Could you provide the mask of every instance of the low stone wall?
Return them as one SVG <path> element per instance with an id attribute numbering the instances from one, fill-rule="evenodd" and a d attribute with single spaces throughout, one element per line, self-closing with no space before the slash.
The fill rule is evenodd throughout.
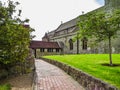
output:
<path id="1" fill-rule="evenodd" d="M 119 90 L 117 88 L 106 83 L 92 76 L 91 76 L 84 72 L 70 66 L 66 64 L 56 61 L 44 58 L 40 58 L 47 62 L 57 66 L 62 69 L 67 73 L 73 77 L 76 81 L 84 87 L 85 87 L 86 90 Z"/>

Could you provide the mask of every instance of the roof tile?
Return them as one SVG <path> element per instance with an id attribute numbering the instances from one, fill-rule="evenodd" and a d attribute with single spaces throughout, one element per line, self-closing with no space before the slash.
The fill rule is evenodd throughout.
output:
<path id="1" fill-rule="evenodd" d="M 31 41 L 30 46 L 30 48 L 35 48 L 33 49 L 42 48 L 60 48 L 60 47 L 57 42 L 51 42 L 39 41 Z"/>

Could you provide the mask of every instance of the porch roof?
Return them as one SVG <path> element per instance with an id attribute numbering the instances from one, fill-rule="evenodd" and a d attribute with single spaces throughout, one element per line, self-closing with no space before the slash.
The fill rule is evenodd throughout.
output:
<path id="1" fill-rule="evenodd" d="M 59 44 L 56 42 L 51 42 L 39 41 L 31 41 L 30 44 L 30 48 L 36 49 L 43 48 L 47 48 L 45 49 L 52 48 L 56 48 L 54 49 L 60 48 Z"/>

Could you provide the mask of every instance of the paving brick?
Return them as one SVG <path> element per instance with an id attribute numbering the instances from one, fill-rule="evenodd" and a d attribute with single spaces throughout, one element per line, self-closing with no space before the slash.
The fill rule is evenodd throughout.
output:
<path id="1" fill-rule="evenodd" d="M 35 60 L 36 72 L 36 78 L 35 83 L 36 81 L 36 86 L 35 90 L 86 90 L 76 82 L 72 77 L 67 74 L 62 70 L 57 67 L 46 62 L 42 60 L 38 59 Z"/>

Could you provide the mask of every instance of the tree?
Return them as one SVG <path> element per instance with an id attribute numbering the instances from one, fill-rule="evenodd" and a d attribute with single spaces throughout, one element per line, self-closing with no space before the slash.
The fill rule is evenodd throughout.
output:
<path id="1" fill-rule="evenodd" d="M 80 27 L 79 33 L 79 37 L 81 38 L 86 37 L 91 38 L 95 38 L 96 40 L 94 41 L 99 42 L 107 39 L 109 44 L 109 53 L 110 65 L 114 65 L 112 63 L 112 51 L 111 40 L 112 38 L 117 36 L 117 33 L 120 29 L 120 12 L 119 10 L 115 10 L 112 12 L 107 13 L 102 11 L 98 13 L 90 13 L 86 15 L 83 16 L 85 17 L 81 19 L 78 23 L 79 29 Z"/>
<path id="2" fill-rule="evenodd" d="M 15 64 L 19 62 L 24 62 L 27 56 L 28 56 L 29 48 L 29 44 L 31 39 L 31 35 L 30 34 L 33 30 L 33 29 L 29 27 L 25 27 L 25 23 L 29 21 L 28 19 L 24 20 L 21 20 L 20 18 L 21 10 L 19 10 L 18 16 L 13 16 L 13 15 L 16 11 L 16 9 L 15 9 L 18 4 L 19 6 L 19 3 L 18 2 L 14 2 L 10 0 L 8 0 L 8 4 L 7 5 L 3 5 L 0 1 L 1 5 L 0 3 L 0 65 L 6 69 L 7 70 L 9 70 L 10 67 Z"/>

